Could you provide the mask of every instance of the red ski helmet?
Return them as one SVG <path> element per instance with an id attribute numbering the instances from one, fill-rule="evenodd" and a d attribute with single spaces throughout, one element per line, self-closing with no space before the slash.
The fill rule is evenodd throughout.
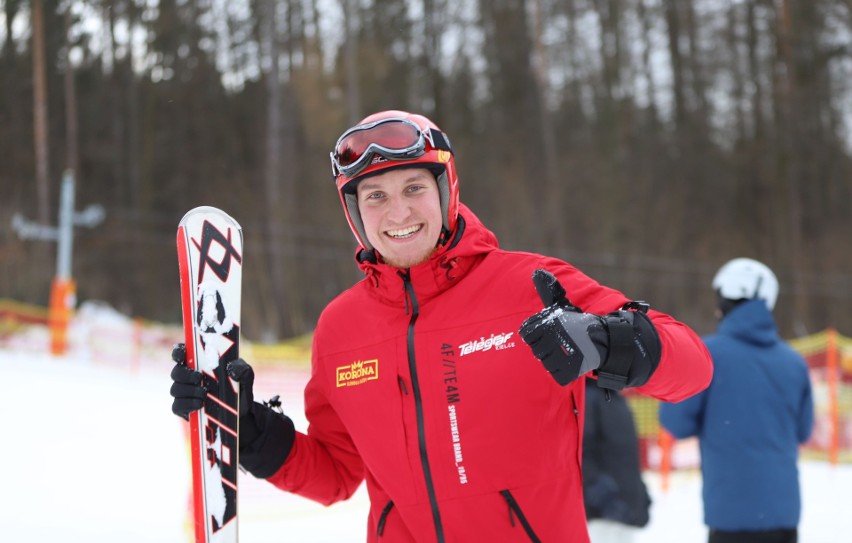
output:
<path id="1" fill-rule="evenodd" d="M 446 243 L 457 225 L 459 195 L 458 178 L 455 166 L 453 152 L 448 138 L 435 123 L 421 115 L 395 110 L 389 110 L 370 115 L 342 134 L 331 153 L 332 170 L 347 220 L 359 244 L 368 250 L 372 249 L 365 232 L 358 207 L 356 189 L 359 182 L 367 177 L 395 169 L 417 167 L 427 168 L 435 175 L 439 189 L 443 220 L 443 230 L 438 243 Z"/>

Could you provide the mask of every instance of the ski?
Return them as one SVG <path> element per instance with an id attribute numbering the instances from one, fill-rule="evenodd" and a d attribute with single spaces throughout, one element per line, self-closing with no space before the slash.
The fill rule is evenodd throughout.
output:
<path id="1" fill-rule="evenodd" d="M 207 394 L 202 409 L 190 415 L 194 527 L 196 543 L 230 543 L 238 541 L 237 511 L 238 435 L 239 387 L 227 376 L 226 365 L 239 357 L 242 263 L 243 242 L 241 226 L 231 217 L 216 207 L 202 206 L 188 211 L 178 225 L 177 244 L 187 366 L 200 372 Z"/>

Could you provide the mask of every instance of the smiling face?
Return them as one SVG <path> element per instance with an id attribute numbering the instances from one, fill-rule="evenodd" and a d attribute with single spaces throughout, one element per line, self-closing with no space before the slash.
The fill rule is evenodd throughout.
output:
<path id="1" fill-rule="evenodd" d="M 360 182 L 357 188 L 358 205 L 367 238 L 385 262 L 397 268 L 408 268 L 426 261 L 436 247 L 443 224 L 438 186 L 434 176 L 429 170 L 422 168 L 407 168 L 393 170 L 370 177 Z"/>

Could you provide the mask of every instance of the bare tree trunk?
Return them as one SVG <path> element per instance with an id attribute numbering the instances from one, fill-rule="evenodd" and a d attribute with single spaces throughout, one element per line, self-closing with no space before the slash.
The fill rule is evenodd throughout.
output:
<path id="1" fill-rule="evenodd" d="M 747 34 L 748 68 L 749 80 L 754 84 L 754 91 L 751 103 L 752 121 L 754 138 L 759 141 L 764 141 L 766 133 L 766 123 L 763 112 L 765 95 L 763 79 L 760 73 L 760 65 L 758 47 L 759 36 L 754 3 L 749 2 L 746 7 L 747 11 Z"/>
<path id="2" fill-rule="evenodd" d="M 691 179 L 690 175 L 698 168 L 691 165 L 691 160 L 696 154 L 693 143 L 695 137 L 692 128 L 687 86 L 690 62 L 682 44 L 684 33 L 682 15 L 683 3 L 676 0 L 664 0 L 663 7 L 668 37 L 668 44 L 672 73 L 674 107 L 673 138 L 671 151 L 673 159 L 669 167 L 669 178 Z M 690 233 L 695 227 L 696 221 L 689 214 L 687 203 L 689 199 L 690 183 L 681 181 L 665 184 L 666 190 L 664 210 L 669 228 L 661 234 L 664 236 L 660 246 L 666 254 L 678 254 L 690 244 Z M 681 291 L 673 294 L 678 304 L 685 301 Z"/>
<path id="3" fill-rule="evenodd" d="M 41 0 L 32 0 L 32 23 L 33 35 L 32 39 L 33 63 L 34 106 L 34 134 L 37 199 L 37 212 L 38 220 L 43 224 L 48 224 L 50 220 L 49 159 L 47 108 L 47 97 L 45 63 L 44 30 L 44 20 L 43 5 Z"/>
<path id="4" fill-rule="evenodd" d="M 653 124 L 656 125 L 659 121 L 659 117 L 657 103 L 657 96 L 658 92 L 652 69 L 651 56 L 653 45 L 650 37 L 652 21 L 645 4 L 646 0 L 638 0 L 638 12 L 642 27 L 642 34 L 643 36 L 641 53 L 642 63 L 642 76 L 644 79 L 648 95 L 649 107 L 652 117 Z"/>
<path id="5" fill-rule="evenodd" d="M 345 65 L 345 87 L 348 125 L 354 125 L 362 116 L 360 110 L 360 86 L 358 78 L 357 55 L 358 42 L 357 35 L 354 28 L 355 10 L 353 6 L 353 0 L 341 0 L 342 9 L 344 18 L 344 56 L 343 61 Z"/>
<path id="6" fill-rule="evenodd" d="M 499 186 L 495 184 L 492 193 L 498 220 L 514 219 L 516 223 L 510 231 L 501 237 L 507 248 L 516 243 L 540 249 L 542 245 L 541 231 L 548 229 L 565 228 L 564 224 L 543 224 L 539 219 L 544 213 L 546 195 L 539 185 L 521 183 L 521 179 L 544 180 L 543 146 L 539 124 L 539 96 L 530 62 L 532 52 L 527 1 L 481 0 L 478 4 L 486 30 L 484 46 L 488 60 L 488 83 L 491 90 L 491 110 L 487 125 L 494 144 L 495 161 L 489 165 L 502 180 Z"/>
<path id="7" fill-rule="evenodd" d="M 429 80 L 422 87 L 432 101 L 432 110 L 424 113 L 439 121 L 444 117 L 443 110 L 443 80 L 439 67 L 441 63 L 441 50 L 442 28 L 447 11 L 445 0 L 424 0 L 424 34 L 423 38 L 424 48 L 423 60 L 425 72 Z"/>
<path id="8" fill-rule="evenodd" d="M 66 165 L 73 173 L 79 181 L 78 126 L 77 103 L 74 76 L 74 70 L 70 59 L 71 43 L 70 39 L 71 13 L 70 3 L 66 10 L 64 17 L 66 38 L 65 59 L 64 87 L 66 104 Z"/>
<path id="9" fill-rule="evenodd" d="M 544 185 L 549 196 L 543 204 L 545 221 L 551 227 L 546 230 L 547 236 L 557 250 L 566 250 L 566 232 L 567 228 L 563 227 L 563 187 L 558 177 L 557 168 L 557 154 L 555 146 L 555 132 L 548 104 L 548 96 L 550 88 L 548 80 L 549 66 L 546 47 L 543 41 L 544 15 L 541 0 L 533 0 L 531 4 L 533 29 L 532 40 L 533 44 L 532 69 L 538 95 L 538 124 L 543 144 L 544 168 Z"/>
<path id="10" fill-rule="evenodd" d="M 797 93 L 795 77 L 795 67 L 792 51 L 793 45 L 792 26 L 790 18 L 790 0 L 781 0 L 778 16 L 776 35 L 778 54 L 775 77 L 778 85 L 776 96 L 778 117 L 781 122 L 779 129 L 780 142 L 778 147 L 779 175 L 785 190 L 778 191 L 779 197 L 787 199 L 779 209 L 787 209 L 786 228 L 782 227 L 784 244 L 788 265 L 792 275 L 794 314 L 805 315 L 806 295 L 804 280 L 801 272 L 802 252 L 802 210 L 799 195 L 796 161 L 796 144 L 794 114 Z M 796 333 L 806 333 L 803 322 L 793 322 Z M 779 213 L 779 217 L 783 220 L 784 216 Z"/>
<path id="11" fill-rule="evenodd" d="M 741 22 L 738 14 L 739 6 L 730 6 L 727 11 L 727 28 L 725 32 L 726 44 L 732 59 L 730 69 L 732 76 L 732 84 L 731 97 L 734 104 L 733 109 L 735 113 L 734 125 L 736 126 L 736 138 L 741 146 L 750 138 L 750 129 L 746 114 L 745 101 L 746 92 L 745 85 L 745 76 L 742 62 L 740 60 L 739 49 Z"/>
<path id="12" fill-rule="evenodd" d="M 142 140 L 143 128 L 143 113 L 140 89 L 141 85 L 134 73 L 132 68 L 135 63 L 134 52 L 136 48 L 128 47 L 127 60 L 121 64 L 121 70 L 119 79 L 123 84 L 122 90 L 127 94 L 127 104 L 126 123 L 119 118 L 118 135 L 122 134 L 122 126 L 127 135 L 119 144 L 124 148 L 126 171 L 118 170 L 119 176 L 126 175 L 129 180 L 128 202 L 132 209 L 138 209 L 142 204 L 143 162 L 148 159 L 143 150 L 144 144 Z M 132 2 L 124 1 L 128 25 L 133 27 L 141 17 L 142 11 Z"/>
<path id="13" fill-rule="evenodd" d="M 595 0 L 594 7 L 599 23 L 600 42 L 597 54 L 600 64 L 600 79 L 594 84 L 597 115 L 597 133 L 602 160 L 601 177 L 597 192 L 603 213 L 607 216 L 607 220 L 601 221 L 598 233 L 609 251 L 620 251 L 623 239 L 621 222 L 622 210 L 629 208 L 628 194 L 624 189 L 621 179 L 626 169 L 626 135 L 627 131 L 625 115 L 627 106 L 624 79 L 624 53 L 621 40 L 623 11 L 622 0 Z"/>
<path id="14" fill-rule="evenodd" d="M 676 129 L 682 129 L 686 121 L 687 108 L 685 103 L 684 88 L 683 58 L 680 48 L 681 26 L 678 14 L 676 0 L 664 0 L 664 10 L 668 33 L 668 40 L 673 81 L 672 90 L 674 98 L 674 108 Z"/>
<path id="15" fill-rule="evenodd" d="M 283 211 L 281 190 L 282 178 L 281 155 L 283 151 L 282 138 L 282 116 L 281 103 L 282 99 L 279 62 L 280 50 L 277 32 L 278 9 L 278 0 L 264 0 L 265 14 L 262 20 L 262 35 L 270 67 L 265 79 L 267 104 L 266 143 L 264 174 L 264 185 L 266 209 L 266 223 L 269 263 L 270 284 L 273 296 L 273 302 L 270 306 L 274 311 L 267 315 L 268 332 L 277 337 L 285 330 L 291 329 L 288 320 L 290 298 L 287 293 L 288 280 L 287 271 L 284 265 L 285 254 L 290 248 L 289 237 L 286 222 L 292 220 L 292 216 Z"/>
<path id="16" fill-rule="evenodd" d="M 308 7 L 308 12 L 305 17 L 306 23 L 310 23 L 314 33 L 312 37 L 309 37 L 307 32 L 303 33 L 304 38 L 305 58 L 306 58 L 305 65 L 311 69 L 323 73 L 322 67 L 323 63 L 323 55 L 320 26 L 320 19 L 319 8 L 317 4 L 317 0 L 309 0 Z"/>
<path id="17" fill-rule="evenodd" d="M 113 195 L 118 206 L 123 206 L 128 203 L 126 196 L 128 183 L 118 182 L 124 175 L 123 163 L 124 149 L 123 122 L 119 99 L 122 94 L 122 89 L 119 64 L 117 57 L 117 48 L 115 31 L 116 21 L 117 1 L 103 7 L 104 17 L 107 22 L 106 38 L 108 42 L 112 66 L 109 80 L 111 87 L 109 95 L 110 108 L 111 150 L 112 175 L 115 182 L 110 185 L 114 191 Z"/>
<path id="18" fill-rule="evenodd" d="M 702 52 L 699 45 L 698 30 L 701 25 L 696 19 L 695 7 L 693 2 L 682 2 L 686 18 L 686 28 L 689 46 L 689 54 L 687 58 L 687 63 L 690 75 L 690 87 L 695 100 L 694 110 L 698 113 L 698 119 L 701 129 L 705 129 L 709 124 L 709 107 L 707 97 L 707 88 Z"/>
<path id="19" fill-rule="evenodd" d="M 302 157 L 306 156 L 300 134 L 300 120 L 298 97 L 294 80 L 298 74 L 310 71 L 307 67 L 309 52 L 306 47 L 306 15 L 301 0 L 288 0 L 287 53 L 289 60 L 287 68 L 289 72 L 284 79 L 289 83 L 285 86 L 281 99 L 282 113 L 281 130 L 283 161 L 284 167 L 279 166 L 278 181 L 281 185 L 282 202 L 277 216 L 285 218 L 282 225 L 282 238 L 285 251 L 280 256 L 279 264 L 282 280 L 286 279 L 284 286 L 286 298 L 282 298 L 283 323 L 282 332 L 287 336 L 291 336 L 295 331 L 304 329 L 305 325 L 303 321 L 305 296 L 299 286 L 301 276 L 295 267 L 284 264 L 299 259 L 300 249 L 296 228 L 300 223 L 299 214 L 297 180 L 303 177 L 304 169 Z"/>

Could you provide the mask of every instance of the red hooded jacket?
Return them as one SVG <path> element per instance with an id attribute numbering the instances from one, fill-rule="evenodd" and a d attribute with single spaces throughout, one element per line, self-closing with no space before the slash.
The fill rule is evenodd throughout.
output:
<path id="1" fill-rule="evenodd" d="M 618 291 L 604 287 L 565 262 L 541 255 L 500 250 L 496 238 L 464 205 L 456 239 L 407 273 L 383 264 L 361 263 L 367 277 L 331 302 L 320 317 L 314 336 L 311 379 L 305 390 L 306 414 L 310 425 L 307 434 L 298 433 L 287 461 L 269 480 L 278 487 L 326 504 L 349 498 L 365 478 L 371 503 L 367 541 L 372 542 L 588 542 L 581 475 L 584 377 L 564 387 L 558 385 L 519 336 L 520 323 L 543 307 L 531 279 L 534 270 L 543 267 L 558 277 L 571 301 L 586 311 L 602 315 L 619 309 L 629 300 Z M 709 385 L 713 363 L 695 332 L 667 315 L 649 311 L 662 343 L 662 358 L 655 372 L 640 391 L 666 401 L 680 401 Z"/>

